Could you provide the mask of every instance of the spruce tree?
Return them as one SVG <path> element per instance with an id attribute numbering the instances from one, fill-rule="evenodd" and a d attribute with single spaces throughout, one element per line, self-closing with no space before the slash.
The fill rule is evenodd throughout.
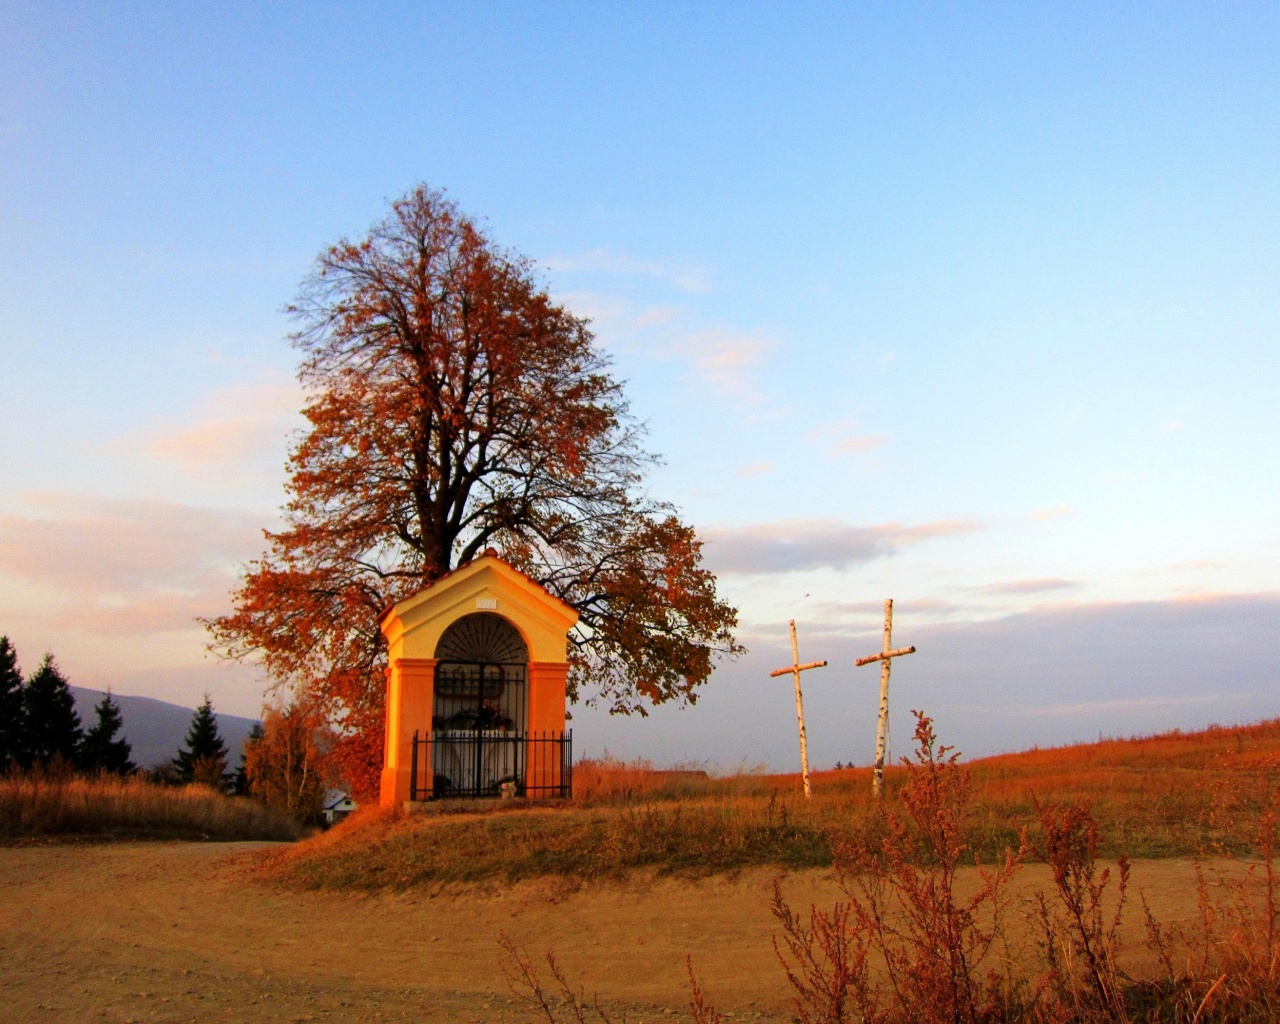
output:
<path id="1" fill-rule="evenodd" d="M 0 774 L 7 772 L 13 765 L 22 766 L 27 763 L 25 745 L 23 680 L 18 664 L 16 651 L 7 636 L 0 636 Z"/>
<path id="2" fill-rule="evenodd" d="M 125 738 L 116 736 L 123 724 L 120 709 L 108 691 L 95 709 L 97 722 L 86 732 L 83 740 L 81 764 L 84 771 L 90 773 L 104 772 L 121 776 L 132 774 L 137 769 L 130 759 L 131 746 Z"/>
<path id="3" fill-rule="evenodd" d="M 226 789 L 227 779 L 226 767 L 227 749 L 219 733 L 216 719 L 210 699 L 206 693 L 204 702 L 194 713 L 186 738 L 186 747 L 179 751 L 173 762 L 180 783 L 202 782 L 222 789 Z"/>
<path id="4" fill-rule="evenodd" d="M 46 654 L 41 666 L 30 678 L 24 690 L 25 740 L 27 761 L 32 766 L 48 767 L 57 763 L 69 768 L 78 766 L 83 733 L 70 688 L 67 681 L 58 668 L 52 654 Z"/>
<path id="5" fill-rule="evenodd" d="M 234 773 L 231 784 L 231 792 L 236 795 L 243 796 L 249 796 L 249 785 L 247 775 L 247 762 L 251 748 L 265 737 L 262 722 L 255 722 L 243 746 L 239 765 Z"/>

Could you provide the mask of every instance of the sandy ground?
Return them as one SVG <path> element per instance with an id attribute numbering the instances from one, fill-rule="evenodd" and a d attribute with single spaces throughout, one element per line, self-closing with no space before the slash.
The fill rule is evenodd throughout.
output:
<path id="1" fill-rule="evenodd" d="M 572 976 L 635 1024 L 684 1017 L 688 1002 L 683 959 L 690 952 L 709 997 L 736 1020 L 789 1021 L 789 998 L 772 949 L 768 893 L 773 871 L 694 881 L 666 879 L 591 886 L 574 892 L 544 882 L 505 889 L 365 896 L 286 892 L 264 885 L 248 868 L 258 844 L 131 844 L 0 848 L 0 1021 L 251 1021 L 523 1021 L 536 1019 L 510 994 L 501 970 L 500 932 L 532 951 L 555 950 Z M 1175 921 L 1194 909 L 1192 871 L 1185 861 L 1139 863 L 1133 877 L 1160 918 Z M 827 872 L 803 872 L 783 878 L 792 902 L 828 904 L 839 894 Z M 1134 949 L 1141 944 L 1141 911 L 1136 905 L 1128 920 Z M 1043 867 L 1024 868 L 1022 885 L 1043 884 Z"/>

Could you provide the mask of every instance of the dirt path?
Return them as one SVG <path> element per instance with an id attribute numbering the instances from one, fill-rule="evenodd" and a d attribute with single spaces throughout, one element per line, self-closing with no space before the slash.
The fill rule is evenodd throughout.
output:
<path id="1" fill-rule="evenodd" d="M 662 880 L 595 886 L 571 893 L 544 882 L 493 892 L 363 896 L 282 892 L 265 886 L 246 869 L 256 844 L 131 844 L 0 849 L 0 1021 L 522 1021 L 535 1019 L 511 997 L 499 968 L 498 935 L 505 931 L 533 953 L 553 949 L 586 990 L 627 1008 L 630 1022 L 671 1020 L 687 1007 L 683 957 L 690 952 L 710 998 L 737 1020 L 790 1020 L 789 999 L 769 941 L 774 929 L 767 902 L 773 872 L 752 870 L 734 879 Z M 1133 878 L 1163 920 L 1179 919 L 1195 907 L 1191 868 L 1185 861 L 1140 863 Z M 829 904 L 838 893 L 826 872 L 788 875 L 784 888 L 796 904 Z M 1128 915 L 1133 947 L 1141 945 L 1140 911 Z M 1044 883 L 1042 867 L 1024 869 L 1023 885 Z"/>

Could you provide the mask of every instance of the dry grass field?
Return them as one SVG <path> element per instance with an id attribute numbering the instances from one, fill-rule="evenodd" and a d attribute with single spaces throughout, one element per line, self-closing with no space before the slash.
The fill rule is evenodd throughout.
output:
<path id="1" fill-rule="evenodd" d="M 5 965 L 0 1022 L 93 1022 L 288 1021 L 531 1021 L 537 1018 L 512 998 L 501 972 L 500 936 L 504 931 L 532 953 L 555 949 L 573 977 L 627 1014 L 632 1023 L 687 1019 L 684 955 L 690 954 L 711 1000 L 738 1021 L 790 1021 L 790 996 L 770 943 L 778 929 L 769 911 L 769 889 L 776 872 L 765 868 L 700 879 L 644 876 L 570 889 L 544 879 L 513 885 L 461 885 L 434 896 L 427 890 L 376 893 L 304 892 L 263 884 L 255 868 L 265 846 L 253 844 L 117 843 L 0 848 L 0 962 Z M 1139 863 L 1133 879 L 1167 920 L 1186 919 L 1195 907 L 1193 870 L 1185 860 Z M 828 905 L 841 895 L 828 870 L 804 870 L 783 875 L 785 890 L 796 903 Z M 1140 917 L 1125 924 L 1133 967 L 1144 964 Z M 1047 870 L 1035 864 L 1019 880 L 1024 892 L 1047 882 Z M 961 881 L 972 887 L 972 870 Z"/>
<path id="2" fill-rule="evenodd" d="M 580 769 L 575 803 L 557 806 L 443 804 L 415 816 L 370 812 L 296 844 L 26 842 L 0 848 L 0 961 L 7 966 L 0 1020 L 107 1021 L 272 1020 L 574 1021 L 574 1008 L 553 1005 L 541 1016 L 507 986 L 514 949 L 549 978 L 544 953 L 554 951 L 568 981 L 587 997 L 597 992 L 611 1020 L 783 1020 L 900 1022 L 1029 1020 L 1067 1024 L 1273 1020 L 1280 1011 L 1280 882 L 1274 872 L 1278 723 L 1023 753 L 957 765 L 936 749 L 925 722 L 921 755 L 893 773 L 883 815 L 872 810 L 866 771 L 824 773 L 808 806 L 791 778 L 647 771 L 644 765 L 589 764 Z M 686 955 L 720 1016 L 690 1009 Z M 1025 837 L 1024 863 L 991 872 L 996 852 Z M 1128 885 L 1127 912 L 1117 917 L 1121 879 Z"/>
<path id="3" fill-rule="evenodd" d="M 138 779 L 47 777 L 37 774 L 0 777 L 0 841 L 47 841 L 51 839 L 182 839 L 202 841 L 263 840 L 293 840 L 302 833 L 296 823 L 257 802 L 241 798 L 230 798 L 202 785 L 161 786 Z"/>

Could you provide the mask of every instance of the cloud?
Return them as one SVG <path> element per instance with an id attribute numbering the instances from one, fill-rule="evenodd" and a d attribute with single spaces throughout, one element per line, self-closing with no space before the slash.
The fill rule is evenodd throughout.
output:
<path id="1" fill-rule="evenodd" d="M 1111 715 L 1126 712 L 1144 711 L 1200 705 L 1214 705 L 1223 701 L 1240 699 L 1240 695 L 1199 694 L 1193 695 L 1139 698 L 1119 698 L 1070 704 L 1053 704 L 1030 709 L 1025 713 L 1035 716 L 1071 716 L 1104 714 Z"/>
<path id="2" fill-rule="evenodd" d="M 260 552 L 262 519 L 245 514 L 157 501 L 111 501 L 67 495 L 37 495 L 26 498 L 27 513 L 0 515 L 0 573 L 21 586 L 22 602 L 4 601 L 6 612 L 84 628 L 138 634 L 190 628 L 195 616 L 219 611 L 243 561 Z"/>
<path id="3" fill-rule="evenodd" d="M 871 615 L 878 621 L 883 620 L 884 602 L 880 600 L 854 602 L 819 602 L 814 607 L 814 612 L 819 619 L 830 620 L 856 616 Z M 894 600 L 895 617 L 905 614 L 915 615 L 923 613 L 940 614 L 948 614 L 967 609 L 963 606 L 941 598 L 911 598 Z"/>
<path id="4" fill-rule="evenodd" d="M 967 520 L 942 520 L 906 528 L 898 528 L 894 523 L 895 539 L 899 546 L 933 539 L 969 535 L 983 528 L 980 523 Z"/>
<path id="5" fill-rule="evenodd" d="M 123 446 L 174 464 L 190 475 L 203 476 L 213 473 L 237 475 L 268 465 L 276 472 L 283 461 L 289 435 L 304 424 L 300 411 L 306 398 L 299 385 L 292 381 L 269 380 L 220 389 L 209 396 L 188 420 L 160 423 L 122 440 Z"/>
<path id="6" fill-rule="evenodd" d="M 888 444 L 892 440 L 888 435 L 859 433 L 857 420 L 846 419 L 813 428 L 806 433 L 805 440 L 810 443 L 829 442 L 828 453 L 832 458 L 863 453 Z"/>
<path id="7" fill-rule="evenodd" d="M 541 261 L 544 267 L 553 272 L 576 273 L 595 273 L 629 277 L 649 277 L 665 281 L 682 291 L 690 293 L 704 293 L 709 290 L 706 269 L 671 261 L 638 259 L 620 251 L 601 247 L 575 254 L 553 256 Z"/>
<path id="8" fill-rule="evenodd" d="M 778 344 L 768 332 L 759 331 L 737 332 L 719 328 L 712 329 L 684 332 L 673 338 L 663 347 L 663 355 L 689 362 L 700 381 L 717 390 L 754 404 L 762 399 L 751 380 L 753 372 L 764 363 Z"/>
<path id="9" fill-rule="evenodd" d="M 1046 521 L 1069 517 L 1075 514 L 1074 508 L 1068 504 L 1062 504 L 1054 506 L 1038 509 L 1029 513 L 1028 518 L 1034 521 Z"/>
<path id="10" fill-rule="evenodd" d="M 1280 713 L 1280 594 L 1228 596 L 1207 604 L 1165 601 L 1062 606 L 977 622 L 900 623 L 894 643 L 917 645 L 917 654 L 895 661 L 890 706 L 892 755 L 909 753 L 913 707 L 928 711 L 942 740 L 969 756 L 1096 739 L 1099 733 L 1116 736 L 1271 718 Z M 663 764 L 694 757 L 732 765 L 745 757 L 793 772 L 798 766 L 793 695 L 789 679 L 769 679 L 769 671 L 791 663 L 785 616 L 753 630 L 746 656 L 718 667 L 693 710 L 661 706 L 643 721 L 587 711 L 575 714 L 575 744 L 580 729 L 586 749 L 608 748 L 621 758 L 645 756 Z M 801 659 L 828 659 L 829 667 L 804 675 L 804 694 L 810 758 L 820 768 L 842 761 L 868 764 L 875 751 L 878 667 L 854 668 L 853 660 L 880 648 L 871 603 L 867 604 L 867 631 L 829 629 L 808 607 L 798 618 Z M 1206 684 L 1206 666 L 1212 666 L 1213 683 Z"/>
<path id="11" fill-rule="evenodd" d="M 737 475 L 744 478 L 748 478 L 771 473 L 774 469 L 773 463 L 768 461 L 762 461 L 749 464 L 740 468 L 737 472 Z"/>
<path id="12" fill-rule="evenodd" d="M 964 535 L 980 529 L 979 524 L 963 521 L 944 521 L 903 528 L 900 524 L 857 527 L 833 520 L 793 520 L 788 521 L 702 531 L 708 563 L 716 572 L 758 574 L 786 573 L 823 568 L 840 569 L 891 555 L 902 547 L 933 538 Z"/>
<path id="13" fill-rule="evenodd" d="M 588 319 L 596 331 L 611 342 L 625 341 L 631 335 L 669 325 L 677 321 L 686 312 L 682 306 L 669 304 L 640 304 L 619 296 L 590 290 L 559 292 L 558 297 L 573 314 Z"/>
<path id="14" fill-rule="evenodd" d="M 995 595 L 1026 595 L 1073 589 L 1080 586 L 1080 582 L 1061 578 L 1038 578 L 999 582 L 973 589 L 985 593 Z"/>
<path id="15" fill-rule="evenodd" d="M 838 456 L 853 454 L 859 454 L 889 444 L 890 438 L 886 435 L 872 434 L 868 435 L 849 436 L 838 441 L 831 447 L 831 455 Z"/>
<path id="16" fill-rule="evenodd" d="M 779 345 L 777 337 L 766 329 L 741 330 L 719 326 L 703 327 L 690 325 L 688 309 L 677 305 L 643 305 L 619 296 L 590 291 L 561 294 L 568 308 L 589 320 L 602 341 L 613 348 L 629 351 L 644 358 L 683 363 L 688 369 L 688 382 L 732 398 L 740 405 L 759 406 L 765 399 L 753 382 L 754 373 L 767 362 Z"/>

